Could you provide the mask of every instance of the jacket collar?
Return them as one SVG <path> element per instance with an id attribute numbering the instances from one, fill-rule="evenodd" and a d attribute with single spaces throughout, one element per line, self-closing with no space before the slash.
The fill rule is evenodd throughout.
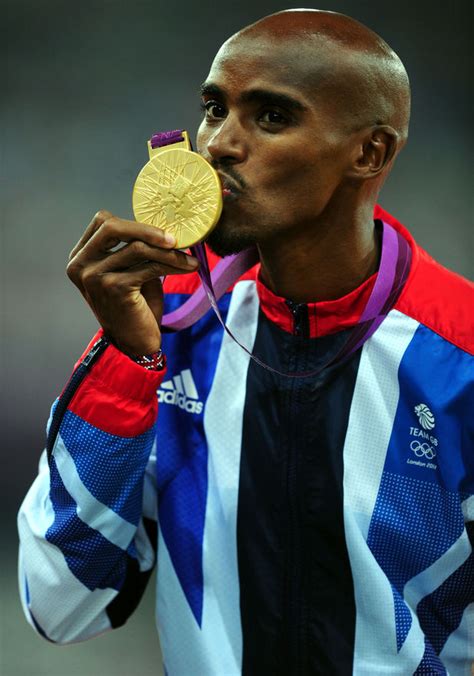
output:
<path id="1" fill-rule="evenodd" d="M 366 306 L 377 277 L 377 273 L 375 273 L 358 287 L 346 295 L 338 299 L 313 303 L 307 303 L 309 337 L 318 337 L 338 332 L 356 325 Z M 294 317 L 285 299 L 273 293 L 261 280 L 260 266 L 258 266 L 256 282 L 261 309 L 270 321 L 276 324 L 282 329 L 292 334 L 295 332 Z"/>
<path id="2" fill-rule="evenodd" d="M 333 300 L 306 304 L 308 309 L 308 319 L 309 337 L 318 337 L 335 333 L 356 325 L 360 318 L 368 301 L 378 273 L 375 273 L 359 286 L 343 297 Z M 261 279 L 260 264 L 253 271 L 262 310 L 267 317 L 282 329 L 292 334 L 295 332 L 294 317 L 285 299 L 278 296 L 265 286 Z M 405 287 L 407 287 L 412 278 L 418 262 L 418 249 L 410 233 L 394 218 L 377 204 L 374 213 L 374 219 L 381 219 L 393 226 L 408 242 L 412 250 L 412 261 L 410 274 Z"/>

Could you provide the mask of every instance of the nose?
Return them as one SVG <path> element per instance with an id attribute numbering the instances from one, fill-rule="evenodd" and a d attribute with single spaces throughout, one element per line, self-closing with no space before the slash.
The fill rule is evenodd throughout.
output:
<path id="1" fill-rule="evenodd" d="M 204 122 L 199 131 L 198 138 L 198 145 L 201 149 L 202 154 L 213 164 L 217 165 L 230 164 L 238 164 L 245 161 L 247 154 L 246 143 L 243 129 L 236 119 L 229 113 L 226 118 L 222 120 L 218 127 L 210 127 Z"/>

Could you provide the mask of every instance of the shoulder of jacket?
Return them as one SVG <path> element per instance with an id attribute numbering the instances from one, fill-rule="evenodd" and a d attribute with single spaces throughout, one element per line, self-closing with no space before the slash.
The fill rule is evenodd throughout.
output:
<path id="1" fill-rule="evenodd" d="M 456 346 L 469 353 L 474 355 L 474 335 L 472 317 L 474 305 L 474 284 L 467 279 L 443 266 L 431 257 L 422 247 L 417 244 L 407 229 L 378 206 L 375 215 L 396 228 L 408 241 L 412 250 L 412 263 L 411 270 L 404 288 L 395 306 L 396 309 L 414 319 Z"/>

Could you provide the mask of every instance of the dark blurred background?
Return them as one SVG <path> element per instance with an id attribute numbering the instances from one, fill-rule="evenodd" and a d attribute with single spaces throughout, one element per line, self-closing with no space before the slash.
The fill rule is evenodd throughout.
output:
<path id="1" fill-rule="evenodd" d="M 97 1 L 3 0 L 1 13 L 3 81 L 1 101 L 1 128 L 2 330 L 2 407 L 3 421 L 2 490 L 2 604 L 0 670 L 1 676 L 156 676 L 162 673 L 153 615 L 153 589 L 127 627 L 87 643 L 65 648 L 54 647 L 37 638 L 23 620 L 17 599 L 15 515 L 21 500 L 34 477 L 49 408 L 69 374 L 73 362 L 96 327 L 94 318 L 64 274 L 66 257 L 94 213 L 102 207 L 124 217 L 131 217 L 131 189 L 137 173 L 147 158 L 145 143 L 153 131 L 184 127 L 194 135 L 200 116 L 197 91 L 219 46 L 226 37 L 265 14 L 299 5 L 260 0 L 166 3 L 162 0 L 109 0 Z M 421 244 L 444 265 L 472 278 L 472 188 L 468 181 L 468 163 L 473 149 L 470 139 L 470 0 L 453 0 L 450 4 L 408 0 L 373 2 L 366 0 L 326 0 L 323 8 L 350 14 L 379 33 L 402 57 L 411 79 L 413 92 L 411 135 L 379 202 L 408 226 Z"/>

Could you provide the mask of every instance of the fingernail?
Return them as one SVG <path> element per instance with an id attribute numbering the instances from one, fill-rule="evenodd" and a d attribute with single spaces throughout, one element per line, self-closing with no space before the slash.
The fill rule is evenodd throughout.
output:
<path id="1" fill-rule="evenodd" d="M 168 244 L 170 245 L 174 245 L 176 241 L 175 237 L 171 234 L 169 233 L 165 233 L 164 237 L 164 241 Z"/>
<path id="2" fill-rule="evenodd" d="M 192 267 L 197 267 L 198 263 L 198 260 L 195 258 L 188 256 L 187 255 L 186 260 L 188 265 Z"/>

